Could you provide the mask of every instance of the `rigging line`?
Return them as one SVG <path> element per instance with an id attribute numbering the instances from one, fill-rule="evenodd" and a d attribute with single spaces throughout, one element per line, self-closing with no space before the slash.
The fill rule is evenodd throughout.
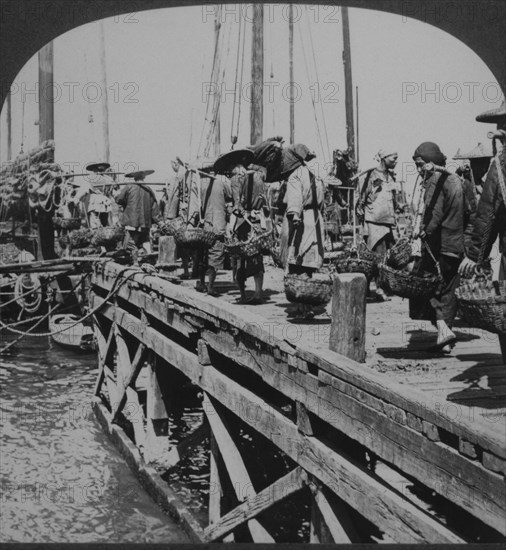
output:
<path id="1" fill-rule="evenodd" d="M 234 97 L 232 113 L 231 132 L 231 141 L 233 144 L 234 132 L 234 127 L 236 112 L 236 102 L 237 92 L 239 84 L 238 79 L 239 72 L 240 54 L 242 35 L 243 18 L 240 17 L 238 29 L 237 47 L 236 62 L 235 72 L 234 91 Z M 239 87 L 239 93 L 241 91 Z"/>
<path id="2" fill-rule="evenodd" d="M 220 25 L 217 31 L 215 40 L 213 58 L 213 62 L 211 71 L 210 80 L 212 82 L 214 81 L 213 76 L 214 78 L 216 64 L 218 57 L 219 45 L 222 33 L 221 32 L 221 6 L 218 6 L 218 16 L 220 21 Z M 208 121 L 208 116 L 210 101 L 210 95 L 208 94 L 206 102 L 206 109 L 197 151 L 197 159 L 200 155 L 201 150 L 207 119 Z"/>
<path id="3" fill-rule="evenodd" d="M 314 67 L 315 71 L 318 94 L 318 100 L 319 102 L 323 120 L 323 124 L 325 135 L 327 147 L 327 153 L 330 159 L 330 147 L 327 128 L 325 115 L 324 111 L 323 102 L 320 97 L 320 83 L 318 71 L 318 67 L 316 59 L 313 39 L 313 35 L 311 27 L 310 19 L 308 15 L 308 7 L 306 4 L 305 8 L 306 14 L 306 22 L 309 32 L 310 42 L 312 53 Z"/>
<path id="4" fill-rule="evenodd" d="M 241 52 L 241 72 L 239 90 L 240 90 L 237 121 L 236 131 L 236 135 L 239 136 L 239 130 L 241 114 L 242 106 L 243 83 L 244 79 L 244 70 L 245 62 L 244 64 L 245 56 L 246 30 L 246 23 L 244 20 L 243 27 L 242 41 Z"/>
<path id="5" fill-rule="evenodd" d="M 317 138 L 320 143 L 321 150 L 324 156 L 324 162 L 326 162 L 325 155 L 325 149 L 323 145 L 317 115 L 314 99 L 313 93 L 310 93 L 312 103 L 313 107 L 313 112 L 315 120 Z M 299 29 L 299 33 L 298 33 L 300 40 L 302 48 L 304 63 L 308 80 L 308 84 L 310 87 L 310 78 L 309 69 L 306 56 L 302 34 L 300 31 L 300 26 Z"/>
<path id="6" fill-rule="evenodd" d="M 25 101 L 22 101 L 22 108 L 21 127 L 21 139 L 20 154 L 24 153 L 23 149 L 24 143 L 24 130 L 25 110 Z"/>
<path id="7" fill-rule="evenodd" d="M 210 147 L 210 141 L 213 129 L 213 121 L 216 115 L 216 110 L 219 104 L 220 95 L 217 90 L 213 90 L 212 99 L 208 95 L 208 100 L 203 128 L 202 139 L 206 134 L 205 147 L 203 152 L 204 156 L 208 156 Z M 222 60 L 222 53 L 226 28 L 224 32 L 221 32 L 222 24 L 220 23 L 216 40 L 217 47 L 216 50 L 216 57 L 211 79 L 212 83 L 216 85 L 218 83 Z M 199 148 L 199 157 L 200 159 L 201 148 Z M 206 126 L 208 131 L 206 132 Z"/>
<path id="8" fill-rule="evenodd" d="M 221 95 L 217 90 L 214 90 L 211 115 L 211 119 L 208 122 L 208 128 L 204 153 L 204 157 L 208 157 L 209 155 L 214 133 L 216 126 L 216 122 L 219 110 Z M 227 26 L 221 36 L 222 37 L 219 55 L 212 80 L 215 85 L 221 86 L 222 82 L 220 82 L 219 77 L 223 60 L 222 56 L 226 32 L 227 34 Z M 225 58 L 225 66 L 227 60 Z"/>
<path id="9" fill-rule="evenodd" d="M 89 114 L 88 115 L 88 121 L 91 126 L 92 136 L 94 147 L 95 154 L 95 158 L 98 158 L 98 149 L 95 131 L 94 117 L 93 114 L 92 105 L 90 101 L 87 101 Z M 89 83 L 88 73 L 88 69 L 87 56 L 86 52 L 84 52 L 84 61 L 85 81 Z"/>
<path id="10" fill-rule="evenodd" d="M 221 94 L 216 94 L 215 108 L 213 113 L 213 117 L 211 122 L 211 126 L 206 149 L 206 156 L 210 155 L 209 154 L 209 150 L 211 145 L 211 139 L 213 135 L 217 125 L 219 117 L 219 111 L 221 99 Z M 222 74 L 220 82 L 219 81 L 220 86 L 224 83 L 227 65 L 226 61 L 229 57 L 231 46 L 231 38 L 232 34 L 231 29 L 231 24 L 228 27 L 228 35 L 226 57 L 223 66 Z"/>
<path id="11" fill-rule="evenodd" d="M 272 21 L 268 21 L 269 35 L 269 45 L 271 65 L 270 74 L 271 84 L 274 77 L 273 65 L 274 51 L 272 33 L 272 25 L 273 27 Z M 273 129 L 272 131 L 272 135 L 276 135 L 276 129 L 275 131 L 276 126 L 275 121 L 276 119 L 275 114 L 276 110 L 274 101 L 272 101 L 272 125 Z"/>

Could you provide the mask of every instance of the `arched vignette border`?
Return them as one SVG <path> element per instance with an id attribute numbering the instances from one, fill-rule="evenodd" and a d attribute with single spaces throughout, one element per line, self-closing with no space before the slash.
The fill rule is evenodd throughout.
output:
<path id="1" fill-rule="evenodd" d="M 162 0 L 1 0 L 0 5 L 0 104 L 2 105 L 13 81 L 26 62 L 41 48 L 50 41 L 70 30 L 90 22 L 113 16 L 161 8 L 204 5 L 204 1 Z M 415 19 L 427 23 L 447 32 L 470 47 L 488 66 L 501 86 L 503 93 L 506 93 L 506 1 L 500 0 L 303 0 L 304 4 L 339 5 L 377 10 Z M 220 4 L 252 4 L 241 0 L 220 0 Z M 283 3 L 275 1 L 262 2 L 268 4 Z"/>

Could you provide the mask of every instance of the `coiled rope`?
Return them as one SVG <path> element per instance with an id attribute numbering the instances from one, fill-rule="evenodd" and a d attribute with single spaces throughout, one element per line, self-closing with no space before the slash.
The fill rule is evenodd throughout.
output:
<path id="1" fill-rule="evenodd" d="M 131 277 L 139 273 L 144 273 L 143 270 L 137 267 L 129 267 L 118 273 L 113 284 L 111 289 L 105 298 L 103 303 L 92 310 L 74 323 L 56 331 L 40 333 L 31 332 L 38 326 L 56 310 L 63 304 L 58 304 L 52 308 L 36 323 L 26 331 L 22 331 L 15 329 L 11 326 L 4 324 L 0 319 L 0 327 L 13 333 L 21 335 L 18 338 L 0 350 L 0 356 L 4 353 L 11 347 L 23 338 L 24 336 L 29 335 L 36 337 L 45 337 L 52 336 L 71 329 L 75 326 L 84 322 L 100 310 L 106 302 L 116 294 L 127 281 Z M 123 278 L 120 282 L 120 278 L 127 270 L 134 270 L 131 274 Z M 83 277 L 72 290 L 74 290 L 85 281 Z"/>

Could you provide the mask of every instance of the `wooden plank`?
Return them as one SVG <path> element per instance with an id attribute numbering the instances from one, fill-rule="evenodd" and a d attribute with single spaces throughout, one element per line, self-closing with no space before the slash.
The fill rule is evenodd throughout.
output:
<path id="1" fill-rule="evenodd" d="M 365 338 L 367 281 L 365 275 L 356 273 L 335 275 L 333 284 L 332 317 L 329 346 L 331 350 L 351 359 L 361 363 L 365 362 Z"/>
<path id="2" fill-rule="evenodd" d="M 248 498 L 241 504 L 227 514 L 220 518 L 219 522 L 211 525 L 205 529 L 205 537 L 207 541 L 212 542 L 220 539 L 232 531 L 241 524 L 254 518 L 261 513 L 298 491 L 305 487 L 307 476 L 302 468 L 296 466 L 296 468 L 257 494 Z"/>
<path id="3" fill-rule="evenodd" d="M 320 369 L 361 389 L 375 396 L 394 404 L 400 408 L 443 428 L 449 432 L 462 437 L 473 443 L 506 459 L 506 446 L 502 444 L 498 436 L 497 432 L 483 416 L 470 418 L 461 413 L 456 419 L 445 413 L 449 405 L 425 393 L 398 383 L 389 376 L 378 373 L 365 366 L 347 359 L 329 350 L 320 349 L 316 351 L 304 342 L 300 342 L 297 347 L 297 355 Z"/>
<path id="4" fill-rule="evenodd" d="M 252 483 L 241 456 L 230 434 L 225 421 L 215 402 L 214 404 L 205 392 L 203 403 L 205 412 L 222 457 L 235 490 L 237 499 L 242 503 L 246 498 L 241 488 L 245 487 L 252 488 L 250 492 L 255 494 Z M 272 543 L 274 540 L 261 524 L 255 519 L 250 519 L 247 523 L 254 542 Z"/>
<path id="5" fill-rule="evenodd" d="M 212 396 L 221 400 L 222 404 L 232 411 L 241 411 L 246 406 L 256 414 L 246 415 L 243 420 L 276 444 L 280 449 L 329 487 L 342 499 L 398 542 L 463 542 L 463 540 L 396 491 L 378 479 L 347 460 L 314 438 L 308 438 L 299 433 L 296 426 L 262 400 L 218 371 L 213 366 L 203 367 L 199 364 L 196 356 L 150 328 L 145 336 L 144 342 L 171 364 L 177 368 Z M 119 321 L 128 326 L 129 317 L 126 316 Z"/>

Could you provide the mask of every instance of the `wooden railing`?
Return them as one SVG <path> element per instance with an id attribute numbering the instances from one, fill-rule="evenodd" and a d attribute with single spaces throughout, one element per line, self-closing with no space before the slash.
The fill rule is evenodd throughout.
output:
<path id="1" fill-rule="evenodd" d="M 291 342 L 276 336 L 266 319 L 235 306 L 143 273 L 133 275 L 109 301 L 103 300 L 121 275 L 123 267 L 111 262 L 97 267 L 93 283 L 93 307 L 102 306 L 96 316 L 96 332 L 99 345 L 99 371 L 95 391 L 97 408 L 111 430 L 122 431 L 115 423 L 130 425 L 140 462 L 160 464 L 169 469 L 197 445 L 209 441 L 210 473 L 209 524 L 201 529 L 195 521 L 191 525 L 196 538 L 203 541 L 232 540 L 237 529 L 246 526 L 254 542 L 271 542 L 275 539 L 257 517 L 296 492 L 309 489 L 311 504 L 311 541 L 354 542 L 360 540 L 349 514 L 350 507 L 383 532 L 385 540 L 400 542 L 464 542 L 467 536 L 457 523 L 449 528 L 404 491 L 378 477 L 368 463 L 365 454 L 378 458 L 409 483 L 418 483 L 445 498 L 448 505 L 466 512 L 501 540 L 506 534 L 505 458 L 504 435 L 498 435 L 499 424 L 487 414 L 456 418 L 440 403 L 332 350 L 316 350 L 304 341 Z M 251 468 L 239 451 L 236 422 L 242 423 L 272 443 L 297 465 L 268 486 L 253 490 Z M 171 380 L 178 370 L 202 391 L 204 416 L 201 425 L 171 449 L 168 444 L 167 421 L 175 389 Z M 143 370 L 146 404 L 139 396 L 139 373 Z M 231 499 L 224 487 L 235 488 Z M 248 487 L 247 496 L 238 488 Z"/>

